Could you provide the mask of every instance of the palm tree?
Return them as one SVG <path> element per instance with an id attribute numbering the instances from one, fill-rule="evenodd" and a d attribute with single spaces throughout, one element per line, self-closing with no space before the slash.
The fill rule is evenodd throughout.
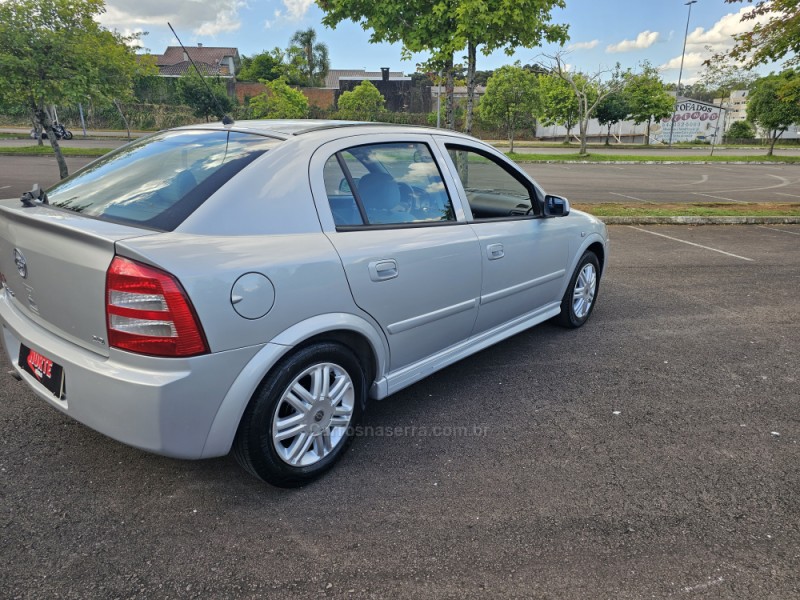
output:
<path id="1" fill-rule="evenodd" d="M 313 27 L 306 30 L 297 30 L 290 40 L 290 53 L 296 57 L 300 63 L 299 67 L 305 78 L 307 86 L 318 86 L 322 84 L 329 70 L 328 46 L 322 42 L 316 42 L 317 36 Z"/>

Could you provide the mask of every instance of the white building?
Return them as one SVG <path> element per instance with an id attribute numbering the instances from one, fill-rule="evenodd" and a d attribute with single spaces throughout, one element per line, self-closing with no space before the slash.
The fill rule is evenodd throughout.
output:
<path id="1" fill-rule="evenodd" d="M 716 98 L 713 103 L 722 106 L 726 109 L 727 113 L 725 124 L 726 133 L 734 122 L 746 121 L 747 117 L 747 106 L 749 90 L 733 90 L 728 98 Z"/>

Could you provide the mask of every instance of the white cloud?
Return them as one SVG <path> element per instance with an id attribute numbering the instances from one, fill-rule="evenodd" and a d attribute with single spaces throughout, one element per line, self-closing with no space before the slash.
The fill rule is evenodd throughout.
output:
<path id="1" fill-rule="evenodd" d="M 706 53 L 696 52 L 687 52 L 684 61 L 684 69 L 694 69 L 702 67 L 703 62 L 710 56 Z M 681 55 L 678 55 L 659 67 L 660 70 L 679 69 L 681 64 Z"/>
<path id="2" fill-rule="evenodd" d="M 606 52 L 611 53 L 618 53 L 649 48 L 660 38 L 660 33 L 647 30 L 638 34 L 637 38 L 634 40 L 624 40 L 616 44 L 609 45 L 606 49 Z"/>
<path id="3" fill-rule="evenodd" d="M 752 7 L 743 7 L 738 12 L 725 15 L 710 28 L 706 30 L 701 27 L 697 27 L 689 33 L 687 40 L 687 51 L 691 50 L 696 51 L 704 50 L 706 46 L 710 46 L 715 53 L 731 48 L 734 44 L 733 36 L 749 31 L 757 23 L 765 23 L 768 19 L 769 15 L 763 15 L 753 20 L 742 21 L 742 17 L 747 13 L 752 11 Z"/>
<path id="4" fill-rule="evenodd" d="M 155 26 L 163 26 L 168 22 L 174 26 L 180 35 L 185 31 L 201 36 L 213 36 L 219 33 L 235 31 L 240 28 L 239 11 L 246 3 L 242 0 L 108 0 L 106 6 L 107 11 L 99 19 L 104 26 L 122 31 L 127 30 L 146 30 Z"/>
<path id="5" fill-rule="evenodd" d="M 274 10 L 274 20 L 267 20 L 265 23 L 265 28 L 271 28 L 278 20 L 289 21 L 299 21 L 303 19 L 314 0 L 283 0 L 284 10 Z"/>
<path id="6" fill-rule="evenodd" d="M 301 20 L 305 15 L 314 0 L 282 0 L 287 10 L 287 15 L 290 20 Z"/>
<path id="7" fill-rule="evenodd" d="M 593 49 L 599 45 L 600 41 L 598 40 L 594 40 L 586 42 L 579 42 L 571 44 L 568 48 L 568 50 L 588 50 Z"/>
<path id="8" fill-rule="evenodd" d="M 716 53 L 724 52 L 732 48 L 735 43 L 733 36 L 751 30 L 755 23 L 764 23 L 769 17 L 761 16 L 754 20 L 742 21 L 742 16 L 751 11 L 753 7 L 744 7 L 735 13 L 730 13 L 722 17 L 708 29 L 698 27 L 689 32 L 687 39 L 684 66 L 684 80 L 690 82 L 692 78 L 696 79 L 695 71 L 699 71 L 703 66 L 703 62 L 711 57 Z M 681 56 L 679 55 L 660 66 L 661 70 L 679 70 L 681 62 Z"/>

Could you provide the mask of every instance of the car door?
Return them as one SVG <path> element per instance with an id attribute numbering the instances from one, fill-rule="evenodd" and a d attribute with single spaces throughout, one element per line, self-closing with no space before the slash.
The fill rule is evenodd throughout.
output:
<path id="1" fill-rule="evenodd" d="M 522 317 L 551 310 L 560 302 L 568 265 L 569 249 L 569 227 L 564 219 L 545 218 L 541 215 L 543 196 L 531 180 L 514 165 L 487 147 L 472 145 L 467 141 L 442 136 L 436 140 L 448 157 L 448 167 L 456 180 L 470 223 L 480 242 L 482 273 L 482 283 L 479 312 L 473 333 L 478 334 Z"/>
<path id="2" fill-rule="evenodd" d="M 431 137 L 411 135 L 398 142 L 395 136 L 363 136 L 326 144 L 315 153 L 311 165 L 312 188 L 323 228 L 340 256 L 356 304 L 380 324 L 390 347 L 390 370 L 398 370 L 470 337 L 477 315 L 481 282 L 480 247 L 474 231 L 466 222 L 463 208 L 451 199 L 435 156 Z"/>

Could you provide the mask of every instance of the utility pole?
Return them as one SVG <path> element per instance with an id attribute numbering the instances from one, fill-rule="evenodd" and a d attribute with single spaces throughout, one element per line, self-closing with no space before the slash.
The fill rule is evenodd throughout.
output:
<path id="1" fill-rule="evenodd" d="M 675 115 L 677 111 L 678 104 L 681 91 L 681 82 L 688 36 L 688 31 L 690 22 L 692 5 L 699 0 L 690 0 L 684 4 L 689 7 L 684 41 L 680 67 L 673 114 L 670 129 L 669 147 L 672 148 L 674 127 L 675 125 Z"/>

